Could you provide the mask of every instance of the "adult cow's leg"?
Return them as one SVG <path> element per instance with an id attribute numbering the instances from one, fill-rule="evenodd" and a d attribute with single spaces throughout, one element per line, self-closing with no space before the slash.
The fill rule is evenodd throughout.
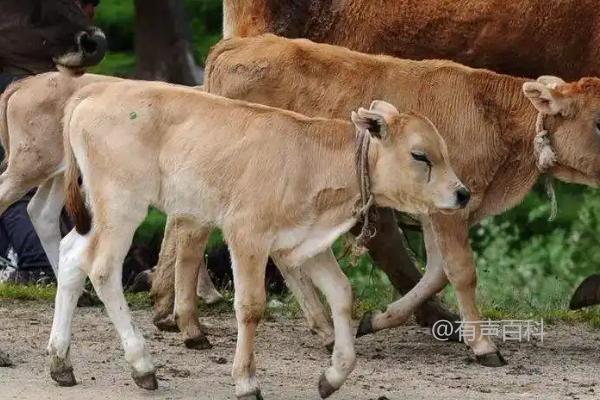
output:
<path id="1" fill-rule="evenodd" d="M 85 238 L 79 235 L 74 229 L 60 242 L 60 264 L 59 273 L 57 277 L 58 285 L 55 301 L 55 307 L 54 316 L 50 338 L 47 350 L 50 357 L 50 371 L 52 379 L 62 386 L 74 386 L 76 382 L 69 354 L 73 316 L 79 297 L 83 290 L 86 276 L 84 271 L 80 269 L 83 253 L 87 242 Z"/>
<path id="2" fill-rule="evenodd" d="M 388 306 L 385 312 L 381 313 L 366 314 L 361 321 L 357 334 L 358 336 L 377 331 L 398 326 L 408 319 L 415 309 L 425 301 L 440 290 L 446 285 L 447 281 L 443 268 L 443 261 L 429 222 L 426 220 L 423 224 L 423 230 L 427 254 L 427 266 L 425 274 L 418 282 L 415 287 L 401 298 Z M 453 321 L 459 320 L 457 316 Z"/>
<path id="3" fill-rule="evenodd" d="M 199 229 L 180 219 L 173 227 L 177 236 L 175 272 L 175 295 L 174 312 L 175 320 L 184 337 L 184 343 L 187 348 L 200 349 L 207 349 L 211 346 L 198 319 L 196 300 L 196 283 L 198 279 L 198 265 L 202 262 L 205 246 L 211 229 Z"/>
<path id="4" fill-rule="evenodd" d="M 132 241 L 135 230 L 144 219 L 148 205 L 141 202 L 125 199 L 126 193 L 113 193 L 102 200 L 96 196 L 99 205 L 118 204 L 133 205 L 119 209 L 109 208 L 94 213 L 94 226 L 92 232 L 86 236 L 88 240 L 88 247 L 85 255 L 90 257 L 89 264 L 83 264 L 97 294 L 104 304 L 108 314 L 120 337 L 125 353 L 125 358 L 133 369 L 132 376 L 136 384 L 142 388 L 152 390 L 157 389 L 157 383 L 154 367 L 150 357 L 145 348 L 145 341 L 140 332 L 134 327 L 129 309 L 123 292 L 122 281 L 122 273 L 123 263 Z M 111 196 L 120 196 L 119 202 Z"/>
<path id="5" fill-rule="evenodd" d="M 475 294 L 477 281 L 475 263 L 469 241 L 468 232 L 469 228 L 468 221 L 458 216 L 447 216 L 436 214 L 431 217 L 432 229 L 444 261 L 444 269 L 447 277 L 455 290 L 463 322 L 464 336 L 465 341 L 471 348 L 475 354 L 478 361 L 482 365 L 495 367 L 507 364 L 494 344 L 488 337 L 482 335 L 480 326 L 481 316 L 476 305 Z"/>
<path id="6" fill-rule="evenodd" d="M 341 269 L 332 251 L 329 249 L 304 263 L 301 267 L 311 278 L 314 283 L 324 294 L 331 308 L 335 333 L 335 342 L 332 357 L 332 365 L 324 372 L 319 381 L 319 392 L 322 398 L 327 398 L 340 388 L 354 368 L 356 358 L 354 348 L 354 332 L 351 326 L 352 298 L 352 291 L 350 282 Z"/>
<path id="7" fill-rule="evenodd" d="M 376 221 L 376 236 L 367 243 L 369 253 L 375 262 L 387 275 L 394 287 L 403 295 L 409 292 L 421 279 L 422 275 L 415 266 L 405 247 L 403 238 L 393 210 L 380 208 Z M 458 316 L 445 308 L 436 298 L 431 298 L 422 303 L 415 311 L 420 316 L 419 323 L 431 326 L 438 320 L 457 320 Z"/>
<path id="8" fill-rule="evenodd" d="M 55 275 L 58 279 L 59 248 L 61 239 L 60 224 L 60 214 L 65 202 L 64 187 L 64 178 L 63 174 L 59 174 L 41 185 L 29 203 L 27 210 L 33 226 L 40 240 L 40 242 L 53 269 Z"/>
<path id="9" fill-rule="evenodd" d="M 249 400 L 263 400 L 256 377 L 256 368 L 254 350 L 254 341 L 256 328 L 262 317 L 265 307 L 266 300 L 265 281 L 265 274 L 268 255 L 267 247 L 246 245 L 233 240 L 229 240 L 235 291 L 234 305 L 238 327 L 238 333 L 236 350 L 232 373 L 236 387 L 236 395 L 238 399 Z"/>
<path id="10" fill-rule="evenodd" d="M 299 267 L 293 267 L 286 265 L 283 259 L 273 255 L 273 258 L 287 285 L 300 305 L 308 324 L 310 330 L 317 334 L 321 339 L 324 346 L 332 351 L 334 343 L 334 333 L 332 323 L 311 280 L 303 269 Z"/>

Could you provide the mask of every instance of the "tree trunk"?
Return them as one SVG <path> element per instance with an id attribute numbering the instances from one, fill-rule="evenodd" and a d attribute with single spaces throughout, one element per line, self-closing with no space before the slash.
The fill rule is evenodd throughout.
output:
<path id="1" fill-rule="evenodd" d="M 195 64 L 190 40 L 191 36 L 188 22 L 185 16 L 183 0 L 135 0 L 135 42 L 136 64 L 135 77 L 139 79 L 163 81 L 191 86 L 200 84 L 202 79 L 201 69 Z"/>

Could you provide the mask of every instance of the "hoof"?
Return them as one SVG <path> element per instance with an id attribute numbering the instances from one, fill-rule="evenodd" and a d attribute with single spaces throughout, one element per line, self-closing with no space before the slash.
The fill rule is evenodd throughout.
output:
<path id="1" fill-rule="evenodd" d="M 238 400 L 264 400 L 260 390 L 255 391 L 257 392 L 252 393 L 237 397 Z"/>
<path id="2" fill-rule="evenodd" d="M 499 351 L 495 352 L 481 355 L 477 355 L 476 358 L 477 361 L 480 365 L 488 367 L 501 367 L 507 365 L 506 361 Z"/>
<path id="3" fill-rule="evenodd" d="M 324 373 L 320 376 L 318 387 L 320 397 L 323 399 L 327 398 L 333 394 L 337 389 L 336 389 L 328 382 Z"/>
<path id="4" fill-rule="evenodd" d="M 324 345 L 324 346 L 326 350 L 329 354 L 332 354 L 334 349 L 335 343 L 336 342 L 332 342 L 330 343 Z"/>
<path id="5" fill-rule="evenodd" d="M 356 335 L 357 338 L 365 335 L 374 333 L 372 325 L 372 319 L 374 314 L 372 312 L 368 312 L 363 315 L 363 316 L 360 322 Z"/>
<path id="6" fill-rule="evenodd" d="M 155 372 L 150 372 L 142 374 L 139 374 L 134 371 L 132 373 L 132 377 L 137 386 L 144 389 L 149 390 L 155 390 L 158 388 L 158 384 Z"/>
<path id="7" fill-rule="evenodd" d="M 51 378 L 61 387 L 71 387 L 76 385 L 77 383 L 71 366 L 66 366 L 63 360 L 57 361 L 53 360 L 50 371 Z"/>
<path id="8" fill-rule="evenodd" d="M 154 325 L 161 331 L 170 332 L 179 332 L 179 328 L 176 323 L 174 319 L 170 316 L 165 318 L 157 320 L 154 321 Z"/>
<path id="9" fill-rule="evenodd" d="M 189 338 L 184 340 L 185 347 L 189 349 L 201 350 L 205 350 L 213 348 L 210 342 L 206 336 L 202 335 L 194 338 Z"/>

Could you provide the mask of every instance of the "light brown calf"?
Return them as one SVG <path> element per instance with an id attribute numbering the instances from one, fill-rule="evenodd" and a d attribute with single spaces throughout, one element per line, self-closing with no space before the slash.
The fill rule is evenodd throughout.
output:
<path id="1" fill-rule="evenodd" d="M 205 243 L 212 227 L 220 227 L 230 247 L 233 263 L 238 341 L 233 371 L 238 398 L 261 399 L 255 374 L 254 333 L 265 306 L 264 272 L 268 254 L 290 268 L 300 268 L 325 295 L 332 309 L 335 337 L 332 365 L 321 377 L 318 391 L 326 398 L 341 386 L 355 365 L 351 319 L 351 287 L 329 248 L 336 238 L 351 228 L 372 203 L 422 215 L 442 209 L 449 212 L 465 205 L 466 190 L 449 166 L 445 142 L 428 120 L 415 114 L 401 114 L 390 104 L 375 100 L 369 109 L 352 113 L 352 121 L 313 119 L 294 113 L 158 83 L 144 81 L 89 85 L 75 94 L 65 112 L 67 206 L 81 234 L 65 238 L 60 269 L 73 270 L 74 278 L 82 280 L 79 265 L 89 276 L 120 335 L 137 384 L 150 390 L 156 387 L 154 370 L 140 334 L 134 329 L 120 283 L 120 268 L 135 229 L 145 216 L 148 205 L 155 205 L 177 219 L 177 238 L 188 237 L 177 243 L 176 287 L 176 310 L 195 317 L 194 289 L 197 276 L 196 264 L 186 263 L 183 251 L 193 242 Z M 93 218 L 91 223 L 77 183 L 80 170 Z M 63 365 L 70 369 L 69 361 L 63 359 Z M 63 310 L 56 308 L 57 319 Z"/>
<path id="2" fill-rule="evenodd" d="M 91 83 L 100 82 L 114 82 L 122 80 L 114 77 L 90 74 L 74 77 L 63 73 L 51 72 L 34 76 L 11 84 L 0 97 L 0 140 L 5 151 L 5 155 L 3 172 L 0 176 L 0 215 L 13 203 L 34 188 L 38 188 L 28 207 L 29 215 L 55 273 L 58 278 L 59 245 L 61 238 L 59 224 L 60 213 L 64 204 L 62 120 L 65 104 L 75 91 Z M 202 257 L 198 293 L 208 303 L 217 301 L 221 298 L 209 278 Z M 185 341 L 191 346 L 195 343 L 205 343 L 207 338 L 185 335 Z"/>
<path id="3" fill-rule="evenodd" d="M 449 61 L 414 61 L 362 54 L 339 47 L 317 44 L 304 40 L 288 40 L 269 35 L 223 41 L 214 48 L 208 60 L 205 87 L 211 93 L 282 107 L 307 114 L 333 117 L 345 115 L 358 106 L 357 98 L 382 98 L 405 110 L 414 110 L 430 117 L 448 143 L 451 161 L 460 177 L 472 191 L 472 200 L 466 211 L 453 215 L 436 214 L 422 219 L 428 257 L 427 272 L 415 289 L 388 307 L 387 312 L 364 316 L 358 334 L 364 334 L 399 325 L 427 298 L 442 289 L 449 280 L 456 289 L 463 321 L 478 321 L 480 316 L 475 303 L 476 274 L 474 260 L 468 240 L 469 227 L 487 216 L 500 213 L 520 202 L 541 174 L 534 141 L 549 140 L 557 158 L 546 172 L 562 180 L 595 186 L 600 183 L 600 80 L 590 77 L 568 84 L 557 78 L 545 77 L 535 82 L 466 67 Z M 476 339 L 469 343 L 481 364 L 493 366 L 502 365 L 504 361 L 490 340 L 481 336 L 476 323 Z M 378 235 L 367 245 L 385 251 L 386 234 L 393 230 L 385 226 L 377 226 Z M 546 139 L 536 130 L 536 121 L 540 113 L 545 116 Z M 325 311 L 320 306 L 309 315 L 324 315 Z M 305 292 L 307 297 L 314 298 L 314 292 Z"/>

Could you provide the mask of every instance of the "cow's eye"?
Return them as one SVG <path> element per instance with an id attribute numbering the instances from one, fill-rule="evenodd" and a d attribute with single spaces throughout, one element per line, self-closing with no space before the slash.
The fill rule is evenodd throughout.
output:
<path id="1" fill-rule="evenodd" d="M 600 117 L 596 119 L 595 124 L 596 134 L 600 136 Z"/>
<path id="2" fill-rule="evenodd" d="M 411 151 L 411 155 L 414 160 L 425 163 L 426 165 L 431 166 L 432 164 L 430 160 L 428 158 L 425 153 L 413 151 L 412 153 Z"/>

